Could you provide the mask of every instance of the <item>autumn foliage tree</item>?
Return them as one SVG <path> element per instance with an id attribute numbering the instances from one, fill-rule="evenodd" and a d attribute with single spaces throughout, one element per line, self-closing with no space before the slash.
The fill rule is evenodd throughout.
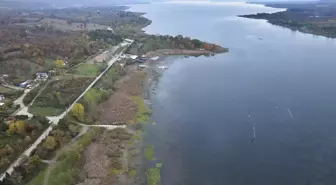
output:
<path id="1" fill-rule="evenodd" d="M 82 104 L 78 103 L 76 103 L 71 111 L 71 115 L 76 118 L 76 119 L 80 121 L 84 121 L 84 106 Z"/>
<path id="2" fill-rule="evenodd" d="M 12 121 L 9 125 L 9 127 L 7 131 L 8 134 L 12 134 L 16 133 L 19 134 L 24 135 L 26 131 L 26 129 L 24 121 L 20 120 L 18 121 Z"/>
<path id="3" fill-rule="evenodd" d="M 56 62 L 56 66 L 57 68 L 61 68 L 64 67 L 64 61 L 60 59 L 57 59 Z"/>

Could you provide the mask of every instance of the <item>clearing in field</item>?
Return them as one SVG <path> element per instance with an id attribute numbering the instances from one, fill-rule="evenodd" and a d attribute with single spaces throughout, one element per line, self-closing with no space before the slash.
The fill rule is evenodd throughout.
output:
<path id="1" fill-rule="evenodd" d="M 70 78 L 58 80 L 50 83 L 47 88 L 45 88 L 39 97 L 37 97 L 33 105 L 29 108 L 29 112 L 35 115 L 46 116 L 55 116 L 61 113 L 81 94 L 92 81 L 92 77 L 70 77 Z"/>
<path id="2" fill-rule="evenodd" d="M 105 66 L 102 64 L 90 64 L 85 63 L 78 65 L 76 68 L 71 71 L 71 73 L 78 75 L 89 76 L 95 77 L 96 76 L 100 73 Z"/>

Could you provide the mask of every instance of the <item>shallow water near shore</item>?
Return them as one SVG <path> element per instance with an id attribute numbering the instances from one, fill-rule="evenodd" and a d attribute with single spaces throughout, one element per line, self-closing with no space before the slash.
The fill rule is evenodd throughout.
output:
<path id="1" fill-rule="evenodd" d="M 334 85 L 336 64 L 336 40 L 311 35 L 293 32 L 287 29 L 272 25 L 262 20 L 254 20 L 235 17 L 237 15 L 261 12 L 273 12 L 277 9 L 245 4 L 194 4 L 173 3 L 169 4 L 138 5 L 131 7 L 133 11 L 148 12 L 145 16 L 154 22 L 144 30 L 153 34 L 157 33 L 175 35 L 179 34 L 215 43 L 230 48 L 230 52 L 212 57 L 182 58 L 174 60 L 160 78 L 154 91 L 151 95 L 152 119 L 157 123 L 148 129 L 148 142 L 155 145 L 156 159 L 164 164 L 161 173 L 163 185 L 285 185 L 323 185 L 336 184 L 336 86 Z"/>

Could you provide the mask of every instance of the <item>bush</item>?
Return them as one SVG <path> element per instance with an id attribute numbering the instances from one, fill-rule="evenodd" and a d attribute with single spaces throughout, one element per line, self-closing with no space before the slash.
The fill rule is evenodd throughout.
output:
<path id="1" fill-rule="evenodd" d="M 56 149 L 57 145 L 57 143 L 54 137 L 50 136 L 49 135 L 43 143 L 42 146 L 45 150 L 46 149 L 52 151 Z"/>

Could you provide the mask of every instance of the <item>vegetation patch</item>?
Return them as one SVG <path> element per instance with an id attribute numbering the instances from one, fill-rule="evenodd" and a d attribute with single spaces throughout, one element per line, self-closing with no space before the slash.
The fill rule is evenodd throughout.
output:
<path id="1" fill-rule="evenodd" d="M 56 116 L 61 114 L 62 112 L 63 114 L 64 109 L 57 108 L 53 107 L 44 107 L 32 106 L 30 107 L 29 108 L 29 112 L 34 115 L 45 116 Z"/>
<path id="2" fill-rule="evenodd" d="M 16 90 L 9 88 L 0 85 L 0 94 L 4 95 L 7 99 L 15 100 L 16 99 L 22 95 L 23 93 L 23 91 L 21 90 Z"/>
<path id="3" fill-rule="evenodd" d="M 151 113 L 150 109 L 148 109 L 144 102 L 142 97 L 138 96 L 133 96 L 132 99 L 136 104 L 137 105 L 136 122 L 139 123 L 143 123 L 148 121 L 149 119 L 149 115 L 150 117 Z"/>
<path id="4" fill-rule="evenodd" d="M 144 153 L 147 160 L 155 160 L 154 156 L 153 158 L 154 154 L 154 146 L 153 145 L 149 145 L 144 148 Z"/>
<path id="5" fill-rule="evenodd" d="M 89 77 L 72 77 L 70 78 L 51 82 L 41 93 L 36 99 L 33 105 L 29 109 L 30 112 L 37 115 L 54 116 L 59 115 L 59 113 L 64 111 L 66 107 L 73 103 L 73 102 L 86 88 L 93 79 Z"/>
<path id="6" fill-rule="evenodd" d="M 36 87 L 27 93 L 26 95 L 23 99 L 24 106 L 25 104 L 26 106 L 30 104 L 37 95 L 41 88 L 41 84 L 37 87 Z"/>
<path id="7" fill-rule="evenodd" d="M 135 177 L 137 174 L 136 170 L 130 170 L 129 169 L 128 174 L 130 177 Z"/>
<path id="8" fill-rule="evenodd" d="M 53 168 L 51 169 L 50 174 L 48 181 L 48 185 L 70 185 L 73 183 L 74 177 L 78 175 L 78 173 L 81 173 L 81 170 L 76 167 L 76 163 L 81 159 L 81 154 L 86 146 L 88 146 L 92 141 L 96 135 L 98 131 L 95 129 L 91 129 L 85 134 L 76 142 L 71 146 L 71 149 L 64 151 L 57 161 L 57 162 Z M 28 185 L 39 185 L 43 184 L 46 171 L 47 170 L 43 170 L 37 177 L 31 181 Z"/>
<path id="9" fill-rule="evenodd" d="M 17 159 L 18 156 L 22 154 L 25 149 L 36 140 L 45 129 L 49 126 L 49 122 L 47 119 L 40 117 L 36 117 L 30 120 L 12 120 L 8 126 L 3 120 L 0 120 L 0 172 L 3 172 L 13 161 Z"/>
<path id="10" fill-rule="evenodd" d="M 90 64 L 84 63 L 79 65 L 74 69 L 73 69 L 72 73 L 77 75 L 90 76 L 94 77 L 97 76 L 99 72 L 103 71 L 103 69 L 107 66 L 105 66 L 102 64 Z"/>
<path id="11" fill-rule="evenodd" d="M 115 84 L 118 79 L 126 73 L 121 69 L 119 65 L 115 65 L 90 89 L 84 96 L 80 101 L 80 103 L 84 106 L 85 114 L 85 123 L 90 124 L 96 122 L 94 121 L 98 119 L 98 105 L 109 98 L 109 97 L 115 90 Z"/>
<path id="12" fill-rule="evenodd" d="M 162 164 L 160 163 L 156 163 L 156 167 L 155 168 L 151 168 L 147 170 L 146 174 L 147 178 L 147 184 L 150 185 L 159 185 L 161 181 L 160 171 L 162 166 Z"/>
<path id="13" fill-rule="evenodd" d="M 188 37 L 184 37 L 181 35 L 174 37 L 166 35 L 162 36 L 152 35 L 142 35 L 137 38 L 135 43 L 130 46 L 127 51 L 127 52 L 132 54 L 139 55 L 145 54 L 151 51 L 162 50 L 162 49 L 183 50 L 188 50 L 203 51 L 201 50 L 217 53 L 227 52 L 229 50 L 226 48 L 222 48 L 222 47 L 218 45 L 200 41 L 201 40 L 195 39 L 191 39 Z"/>
<path id="14" fill-rule="evenodd" d="M 119 35 L 112 32 L 113 31 L 105 30 L 95 30 L 90 32 L 89 31 L 89 35 L 92 40 L 103 40 L 107 43 L 112 45 L 116 45 L 122 42 L 123 40 L 122 36 Z"/>

